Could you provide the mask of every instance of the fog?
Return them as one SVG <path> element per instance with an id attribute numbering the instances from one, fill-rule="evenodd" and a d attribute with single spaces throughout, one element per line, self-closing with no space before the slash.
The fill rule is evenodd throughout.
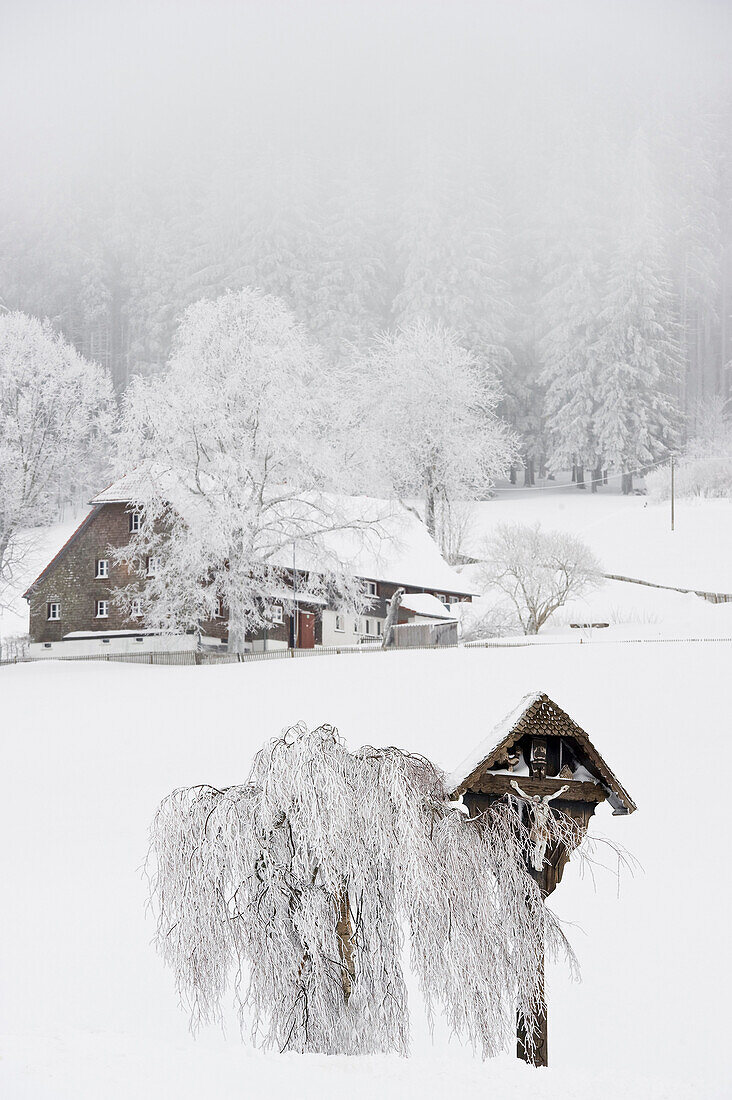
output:
<path id="1" fill-rule="evenodd" d="M 365 142 L 389 156 L 459 137 L 481 144 L 494 139 L 525 156 L 549 130 L 564 126 L 567 110 L 587 112 L 602 126 L 632 126 L 652 106 L 657 112 L 682 110 L 690 98 L 718 94 L 726 81 L 730 44 L 730 5 L 693 0 L 637 3 L 554 0 L 515 3 L 459 2 L 308 2 L 111 3 L 101 0 L 4 2 L 0 74 L 5 183 L 35 189 L 47 172 L 69 172 L 79 182 L 100 164 L 126 170 L 177 155 L 192 158 L 220 151 L 237 136 L 255 137 L 283 150 L 305 147 L 317 155 L 347 155 Z"/>
<path id="2" fill-rule="evenodd" d="M 582 330 L 585 321 L 570 316 L 578 291 L 556 286 L 561 271 L 597 281 L 597 316 L 615 308 L 601 283 L 617 269 L 635 270 L 628 243 L 645 241 L 658 323 L 666 341 L 659 354 L 678 363 L 666 378 L 689 424 L 700 400 L 729 395 L 732 186 L 730 182 L 730 4 L 705 0 L 455 2 L 131 3 L 4 1 L 0 58 L 2 177 L 0 181 L 0 305 L 49 318 L 84 353 L 110 368 L 119 393 L 132 375 L 162 370 L 181 311 L 194 300 L 252 284 L 281 297 L 333 359 L 369 342 L 374 333 L 420 316 L 445 323 L 499 376 L 506 396 L 503 411 L 532 453 L 546 453 L 553 426 L 546 404 L 547 372 L 568 355 L 546 343 L 552 332 Z"/>

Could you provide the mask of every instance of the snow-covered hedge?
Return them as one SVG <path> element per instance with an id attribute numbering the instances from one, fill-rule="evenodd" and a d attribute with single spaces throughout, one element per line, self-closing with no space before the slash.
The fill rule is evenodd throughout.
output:
<path id="1" fill-rule="evenodd" d="M 691 454 L 677 461 L 675 468 L 675 494 L 680 497 L 725 498 L 732 498 L 732 446 L 729 453 L 719 455 Z M 657 500 L 667 500 L 670 496 L 671 476 L 670 464 L 657 469 L 646 476 L 646 482 L 650 495 Z"/>

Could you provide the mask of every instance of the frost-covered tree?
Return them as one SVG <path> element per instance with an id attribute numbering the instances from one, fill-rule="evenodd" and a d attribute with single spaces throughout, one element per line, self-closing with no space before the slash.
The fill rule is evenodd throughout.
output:
<path id="1" fill-rule="evenodd" d="M 480 364 L 494 371 L 510 369 L 511 356 L 508 350 L 508 323 L 511 311 L 505 266 L 505 243 L 501 211 L 496 200 L 496 186 L 484 164 L 474 165 L 471 174 L 463 176 L 459 157 L 427 156 L 420 172 L 414 173 L 407 189 L 408 199 L 402 204 L 396 248 L 401 280 L 392 306 L 396 323 L 403 326 L 425 319 L 453 330 L 463 346 L 471 350 Z"/>
<path id="2" fill-rule="evenodd" d="M 334 193 L 327 195 L 322 205 L 320 234 L 314 264 L 315 284 L 309 309 L 308 328 L 331 361 L 338 362 L 351 346 L 363 347 L 388 320 L 384 250 L 380 215 L 375 202 L 375 182 L 367 164 L 357 161 L 336 182 Z"/>
<path id="3" fill-rule="evenodd" d="M 332 491 L 346 484 L 349 474 L 340 451 L 339 416 L 345 393 L 323 369 L 320 353 L 278 299 L 250 289 L 195 303 L 185 313 L 166 375 L 149 381 L 137 380 L 127 393 L 119 458 L 124 471 L 134 468 L 135 503 L 143 518 L 139 531 L 117 556 L 139 570 L 151 556 L 160 566 L 146 582 L 143 597 L 145 620 L 166 631 L 194 631 L 214 617 L 222 603 L 229 615 L 229 649 L 239 651 L 248 631 L 266 628 L 273 620 L 273 604 L 293 603 L 291 566 L 308 571 L 307 592 L 358 607 L 360 587 L 327 545 L 326 535 L 345 528 L 378 528 L 378 516 L 369 521 L 347 514 Z"/>
<path id="4" fill-rule="evenodd" d="M 348 750 L 333 727 L 323 726 L 312 732 L 298 726 L 257 753 L 247 783 L 222 790 L 204 785 L 174 792 L 160 805 L 152 829 L 152 897 L 158 913 L 157 948 L 175 973 L 176 986 L 195 1027 L 220 1018 L 222 1000 L 232 981 L 235 999 L 255 1043 L 280 1050 L 334 1054 L 408 1052 L 407 995 L 401 964 L 404 936 L 410 937 L 410 958 L 430 1017 L 441 1008 L 452 1032 L 467 1040 L 485 1057 L 502 1052 L 514 1038 L 516 1021 L 532 1021 L 542 997 L 540 973 L 544 952 L 571 951 L 528 868 L 533 848 L 530 829 L 509 799 L 472 820 L 451 798 L 443 776 L 427 759 L 393 748 Z M 554 812 L 546 823 L 551 841 L 573 851 L 582 838 L 575 823 Z"/>
<path id="5" fill-rule="evenodd" d="M 507 472 L 516 448 L 509 428 L 494 414 L 500 396 L 498 388 L 479 366 L 473 354 L 461 345 L 456 334 L 439 324 L 419 321 L 380 336 L 360 364 L 364 422 L 368 426 L 377 468 L 375 476 L 401 498 L 416 496 L 423 498 L 425 523 L 433 537 L 437 534 L 438 505 L 442 501 L 479 498 L 488 492 L 495 478 Z"/>
<path id="6" fill-rule="evenodd" d="M 639 137 L 632 152 L 630 176 L 621 206 L 621 225 L 610 261 L 598 336 L 595 346 L 600 365 L 595 422 L 596 448 L 607 464 L 624 473 L 623 491 L 630 491 L 633 472 L 665 456 L 679 440 L 678 390 L 680 379 L 680 355 L 677 324 L 662 237 L 657 220 L 657 200 L 643 142 Z"/>
<path id="7" fill-rule="evenodd" d="M 569 257 L 566 267 L 555 272 L 555 283 L 545 299 L 544 307 L 552 319 L 542 345 L 544 368 L 541 379 L 545 387 L 545 411 L 547 430 L 551 444 L 550 463 L 556 470 L 575 466 L 595 470 L 599 464 L 598 446 L 595 428 L 599 374 L 597 342 L 597 327 L 601 304 L 597 267 L 591 255 L 585 252 L 582 256 Z"/>
<path id="8" fill-rule="evenodd" d="M 97 481 L 107 464 L 115 411 L 110 375 L 96 364 L 81 357 L 48 323 L 18 312 L 0 314 L 0 601 L 27 544 L 19 534 L 22 528 L 45 525 L 55 520 L 62 505 L 79 502 L 79 496 Z"/>
<path id="9" fill-rule="evenodd" d="M 674 494 L 679 497 L 732 498 L 732 428 L 726 403 L 720 398 L 713 398 L 698 404 L 694 412 L 695 429 L 684 450 L 683 454 L 676 459 L 674 471 Z M 671 494 L 671 463 L 655 468 L 645 479 L 650 494 L 657 499 L 668 499 Z"/>
<path id="10" fill-rule="evenodd" d="M 497 589 L 510 599 L 525 635 L 535 635 L 554 612 L 569 600 L 589 590 L 600 582 L 601 570 L 600 564 L 590 550 L 582 541 L 567 533 L 543 531 L 540 524 L 526 525 L 517 523 L 500 525 L 483 547 L 481 567 L 476 577 L 484 590 Z"/>

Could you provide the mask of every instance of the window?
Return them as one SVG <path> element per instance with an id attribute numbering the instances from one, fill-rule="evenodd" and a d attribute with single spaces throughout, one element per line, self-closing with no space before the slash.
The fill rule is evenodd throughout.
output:
<path id="1" fill-rule="evenodd" d="M 159 571 L 160 558 L 157 556 L 151 556 L 147 558 L 147 577 L 153 577 L 157 575 Z"/>
<path id="2" fill-rule="evenodd" d="M 109 601 L 105 600 L 97 600 L 96 603 L 96 618 L 108 618 Z"/>
<path id="3" fill-rule="evenodd" d="M 47 605 L 47 617 L 48 621 L 59 621 L 61 617 L 60 614 L 60 602 L 49 602 Z"/>
<path id="4" fill-rule="evenodd" d="M 274 604 L 271 609 L 272 615 L 272 619 L 273 623 L 277 624 L 281 624 L 284 622 L 283 609 L 281 605 Z"/>
<path id="5" fill-rule="evenodd" d="M 141 514 L 137 512 L 133 512 L 129 514 L 129 529 L 130 533 L 136 533 L 140 531 L 141 527 Z"/>
<path id="6" fill-rule="evenodd" d="M 367 617 L 364 621 L 365 634 L 371 634 L 371 622 Z"/>
<path id="7" fill-rule="evenodd" d="M 445 605 L 447 605 L 449 601 L 448 601 L 447 597 L 443 594 L 438 594 L 437 598 Z"/>
<path id="8" fill-rule="evenodd" d="M 382 620 L 378 619 L 380 620 L 376 620 L 376 632 L 377 636 L 381 636 L 382 634 Z"/>
<path id="9" fill-rule="evenodd" d="M 353 632 L 356 633 L 360 633 L 359 619 L 355 619 L 353 623 Z"/>
<path id="10" fill-rule="evenodd" d="M 223 599 L 220 595 L 217 600 L 216 606 L 214 610 L 213 617 L 215 619 L 219 619 L 224 617 L 224 606 Z"/>
<path id="11" fill-rule="evenodd" d="M 367 595 L 375 597 L 378 595 L 377 588 L 377 583 L 372 581 L 366 581 L 365 584 L 365 590 Z"/>
<path id="12" fill-rule="evenodd" d="M 130 614 L 131 618 L 142 618 L 142 601 L 140 598 L 136 598 L 131 601 Z"/>
<path id="13" fill-rule="evenodd" d="M 344 619 L 342 614 L 335 614 L 335 631 L 340 632 L 345 632 Z"/>
<path id="14" fill-rule="evenodd" d="M 99 559 L 96 563 L 96 578 L 109 578 L 109 559 Z"/>

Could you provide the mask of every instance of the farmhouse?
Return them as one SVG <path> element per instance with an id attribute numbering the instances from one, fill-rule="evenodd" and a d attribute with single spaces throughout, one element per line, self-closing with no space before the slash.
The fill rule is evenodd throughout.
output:
<path id="1" fill-rule="evenodd" d="M 142 615 L 142 602 L 133 601 L 129 615 L 121 609 L 114 595 L 133 581 L 143 587 L 147 578 L 131 576 L 126 566 L 114 562 L 114 551 L 126 545 L 141 521 L 134 509 L 133 479 L 121 478 L 95 497 L 82 523 L 24 593 L 29 605 L 30 654 L 35 657 L 52 657 L 208 647 L 226 647 L 228 631 L 227 610 L 222 606 L 214 619 L 200 624 L 200 634 L 173 637 L 146 630 Z M 290 574 L 291 587 L 284 591 L 278 620 L 266 631 L 251 636 L 247 644 L 253 652 L 289 647 L 346 646 L 379 641 L 390 599 L 399 587 L 405 590 L 398 623 L 425 624 L 454 622 L 450 604 L 471 600 L 471 593 L 458 573 L 445 562 L 421 521 L 402 508 L 379 519 L 383 536 L 374 542 L 355 532 L 340 533 L 333 546 L 350 570 L 361 579 L 371 604 L 363 615 L 348 615 L 326 605 L 325 601 L 308 593 L 306 570 Z M 383 516 L 385 503 L 355 497 L 354 506 L 368 516 L 378 503 Z M 147 560 L 147 577 L 154 576 L 159 564 L 155 557 Z"/>

